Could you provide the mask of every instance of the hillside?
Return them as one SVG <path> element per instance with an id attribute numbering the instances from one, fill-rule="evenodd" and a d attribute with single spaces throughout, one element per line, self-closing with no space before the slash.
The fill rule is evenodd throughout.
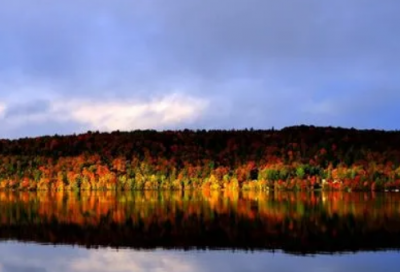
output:
<path id="1" fill-rule="evenodd" d="M 110 133 L 89 132 L 85 134 L 66 136 L 51 136 L 0 141 L 0 189 L 31 190 L 86 190 L 181 189 L 267 189 L 302 190 L 318 188 L 329 189 L 376 190 L 390 190 L 400 188 L 400 132 L 394 131 L 361 130 L 326 127 L 299 126 L 285 128 L 281 130 L 261 130 L 165 131 L 161 132 L 151 131 L 114 132 Z"/>

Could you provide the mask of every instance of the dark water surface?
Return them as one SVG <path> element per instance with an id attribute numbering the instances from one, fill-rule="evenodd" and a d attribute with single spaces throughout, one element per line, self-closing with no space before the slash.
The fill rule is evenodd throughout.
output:
<path id="1" fill-rule="evenodd" d="M 170 271 L 369 271 L 399 271 L 400 257 L 400 193 L 386 194 L 327 192 L 302 193 L 212 192 L 139 192 L 23 193 L 0 192 L 0 271 Z"/>

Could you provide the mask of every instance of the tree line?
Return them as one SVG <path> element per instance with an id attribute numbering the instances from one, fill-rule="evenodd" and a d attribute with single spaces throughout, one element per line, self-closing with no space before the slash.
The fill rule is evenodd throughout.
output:
<path id="1" fill-rule="evenodd" d="M 60 136 L 58 135 L 14 140 L 0 139 L 0 189 L 7 190 L 158 190 L 163 189 L 184 190 L 188 189 L 263 190 L 311 190 L 321 188 L 325 190 L 396 190 L 400 188 L 400 131 L 361 130 L 329 127 L 295 126 L 277 130 L 192 130 L 170 131 L 139 130 L 128 132 L 115 131 L 111 133 L 89 132 L 78 135 Z"/>

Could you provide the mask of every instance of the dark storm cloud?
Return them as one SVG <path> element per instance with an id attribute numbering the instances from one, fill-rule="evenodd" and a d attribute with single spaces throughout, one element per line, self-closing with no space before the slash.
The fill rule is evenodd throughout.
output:
<path id="1" fill-rule="evenodd" d="M 183 98 L 180 103 L 200 100 L 207 103 L 207 108 L 194 106 L 186 112 L 202 111 L 191 122 L 161 123 L 155 127 L 178 127 L 182 126 L 214 128 L 249 127 L 279 127 L 301 123 L 366 127 L 396 128 L 397 124 L 394 116 L 400 114 L 399 106 L 400 40 L 398 36 L 400 2 L 392 0 L 374 1 L 370 0 L 304 1 L 287 0 L 277 1 L 255 0 L 173 0 L 166 3 L 160 0 L 72 1 L 55 2 L 48 0 L 31 1 L 17 0 L 0 3 L 0 101 L 3 109 L 0 115 L 0 123 L 9 124 L 12 113 L 36 115 L 38 108 L 45 109 L 31 101 L 49 101 L 50 115 L 60 101 L 72 101 L 69 105 L 79 106 L 82 112 L 91 112 L 91 103 L 83 104 L 77 101 L 88 99 L 98 104 L 110 101 L 115 104 L 130 101 L 135 105 L 163 95 L 162 101 L 171 101 L 167 98 L 178 93 Z M 49 131 L 43 116 L 34 122 L 40 130 Z M 121 129 L 129 129 L 136 111 L 132 111 L 132 120 L 121 122 Z M 67 120 L 79 126 L 88 124 L 72 117 Z M 17 135 L 30 135 L 29 131 L 22 129 Z M 90 118 L 91 127 L 97 127 Z M 58 120 L 60 124 L 68 121 Z"/>

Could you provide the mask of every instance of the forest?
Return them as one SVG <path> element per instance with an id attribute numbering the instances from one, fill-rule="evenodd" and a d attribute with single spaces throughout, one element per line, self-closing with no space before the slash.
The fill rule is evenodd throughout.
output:
<path id="1" fill-rule="evenodd" d="M 70 190 L 118 190 L 122 191 L 137 190 L 297 190 L 396 191 L 400 189 L 400 131 L 362 130 L 330 127 L 294 126 L 281 129 L 257 130 L 252 129 L 238 130 L 192 130 L 170 131 L 140 130 L 128 132 L 117 131 L 109 133 L 92 132 L 76 135 L 61 136 L 57 135 L 13 140 L 4 139 L 0 140 L 0 190 L 24 190 L 28 191 L 51 190 L 57 191 Z"/>

